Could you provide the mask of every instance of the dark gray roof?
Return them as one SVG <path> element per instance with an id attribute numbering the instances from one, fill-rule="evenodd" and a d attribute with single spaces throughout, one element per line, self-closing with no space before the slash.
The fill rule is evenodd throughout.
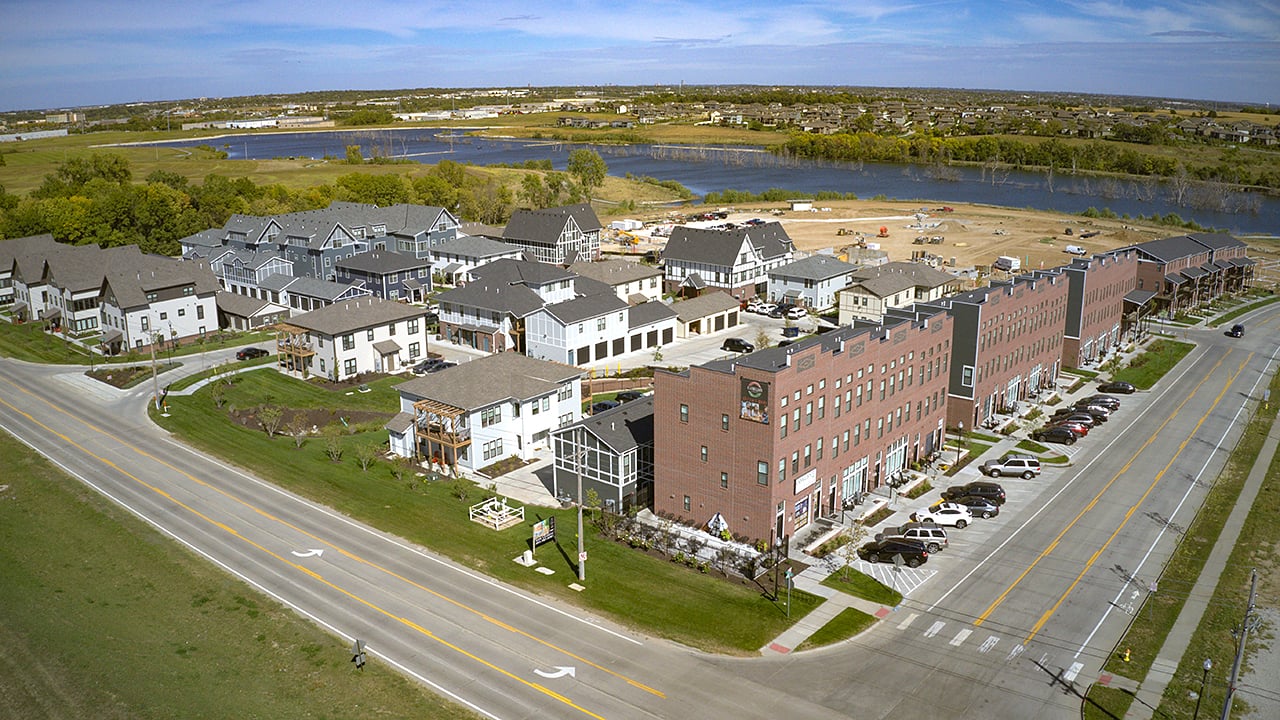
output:
<path id="1" fill-rule="evenodd" d="M 336 336 L 404 320 L 426 317 L 427 310 L 421 307 L 383 300 L 374 296 L 369 296 L 333 304 L 313 311 L 294 316 L 288 322 L 293 325 L 325 335 Z"/>
<path id="2" fill-rule="evenodd" d="M 259 288 L 278 292 L 282 291 L 300 278 L 280 273 L 274 273 L 258 283 Z"/>
<path id="3" fill-rule="evenodd" d="M 915 282 L 905 275 L 887 274 L 886 275 L 860 279 L 855 278 L 849 287 L 862 287 L 874 296 L 882 298 L 896 293 L 915 288 Z"/>
<path id="4" fill-rule="evenodd" d="M 21 257 L 31 257 L 32 272 L 38 272 L 37 267 L 49 253 L 71 248 L 73 246 L 60 244 L 49 234 L 0 240 L 0 272 L 9 272 L 15 259 Z"/>
<path id="5" fill-rule="evenodd" d="M 228 314 L 240 317 L 251 318 L 273 303 L 245 295 L 224 291 L 218 291 L 216 295 L 216 304 L 218 309 Z"/>
<path id="6" fill-rule="evenodd" d="M 749 242 L 766 261 L 788 254 L 795 249 L 792 241 L 779 223 L 771 222 L 757 226 L 736 228 L 732 230 L 713 230 L 678 226 L 674 228 L 662 252 L 663 259 L 674 259 L 730 267 L 736 264 L 738 253 L 744 242 Z"/>
<path id="7" fill-rule="evenodd" d="M 516 317 L 526 317 L 541 308 L 545 304 L 541 296 L 526 286 L 502 281 L 492 281 L 485 279 L 477 279 L 462 286 L 439 294 L 434 298 L 437 302 L 508 313 Z"/>
<path id="8" fill-rule="evenodd" d="M 518 260 L 503 258 L 481 266 L 471 271 L 472 276 L 494 283 L 519 284 L 529 286 L 540 286 L 562 280 L 571 280 L 577 277 L 574 273 L 555 265 L 533 261 Z"/>
<path id="9" fill-rule="evenodd" d="M 659 301 L 650 301 L 630 306 L 628 310 L 628 328 L 633 329 L 657 323 L 676 316 L 675 309 Z"/>
<path id="10" fill-rule="evenodd" d="M 1243 248 L 1248 246 L 1245 242 L 1225 233 L 1192 233 L 1187 236 L 1201 244 L 1216 250 L 1237 247 Z"/>
<path id="11" fill-rule="evenodd" d="M 1146 290 L 1133 290 L 1125 294 L 1124 301 L 1138 305 L 1142 305 L 1149 301 L 1157 295 L 1157 292 Z"/>
<path id="12" fill-rule="evenodd" d="M 275 261 L 290 262 L 277 250 L 248 250 L 237 248 L 229 248 L 226 252 L 216 256 L 224 264 L 237 261 L 250 268 L 257 269 Z"/>
<path id="13" fill-rule="evenodd" d="M 181 239 L 178 244 L 184 246 L 214 248 L 223 246 L 226 233 L 224 229 L 207 229 Z"/>
<path id="14" fill-rule="evenodd" d="M 145 260 L 137 245 L 125 245 L 103 249 L 96 245 L 73 246 L 73 252 L 59 252 L 50 254 L 45 261 L 50 283 L 61 289 L 76 292 L 100 289 L 105 275 L 117 272 L 134 271 L 143 271 L 158 260 L 171 260 L 160 256 L 150 256 Z"/>
<path id="15" fill-rule="evenodd" d="M 504 229 L 502 234 L 505 239 L 526 241 L 544 244 L 556 242 L 571 218 L 582 232 L 598 231 L 602 227 L 593 209 L 588 204 L 583 204 L 538 210 L 516 210 Z"/>
<path id="16" fill-rule="evenodd" d="M 1181 273 L 1187 277 L 1193 279 L 1197 279 L 1208 274 L 1208 273 L 1199 267 L 1188 267 L 1181 270 Z"/>
<path id="17" fill-rule="evenodd" d="M 590 416 L 557 431 L 557 433 L 571 432 L 578 428 L 584 429 L 596 437 L 614 452 L 620 454 L 653 442 L 654 434 L 653 425 L 654 413 L 652 393 L 635 400 L 624 403 L 612 409 Z"/>
<path id="18" fill-rule="evenodd" d="M 370 291 L 364 288 L 363 281 L 347 285 L 331 281 L 308 277 L 296 277 L 293 282 L 287 284 L 287 291 L 292 294 L 334 301 L 345 293 L 353 292 L 358 295 L 367 296 L 371 295 Z"/>
<path id="19" fill-rule="evenodd" d="M 644 265 L 640 263 L 622 259 L 596 262 L 574 262 L 568 269 L 581 276 L 588 277 L 611 286 L 664 275 L 662 270 L 656 267 Z"/>
<path id="20" fill-rule="evenodd" d="M 432 400 L 469 411 L 473 411 L 504 401 L 525 401 L 557 391 L 562 384 L 582 376 L 582 370 L 564 364 L 532 358 L 513 352 L 505 352 L 479 358 L 439 372 L 406 381 L 395 386 L 398 391 L 411 397 Z"/>
<path id="21" fill-rule="evenodd" d="M 412 255 L 389 251 L 380 250 L 360 253 L 336 262 L 334 267 L 360 271 L 371 274 L 386 274 L 420 269 L 430 267 L 430 261 L 418 258 Z"/>
<path id="22" fill-rule="evenodd" d="M 1177 273 L 1172 273 L 1164 275 L 1164 280 L 1173 284 L 1178 285 L 1182 284 L 1188 281 L 1188 279 Z"/>
<path id="23" fill-rule="evenodd" d="M 577 297 L 571 300 L 545 306 L 547 312 L 566 325 L 572 323 L 600 317 L 611 312 L 623 310 L 629 307 L 628 303 L 610 292 Z"/>
<path id="24" fill-rule="evenodd" d="M 147 293 L 190 285 L 194 287 L 195 295 L 205 297 L 216 296 L 220 286 L 208 265 L 202 262 L 183 261 L 161 256 L 148 255 L 142 257 L 145 261 L 139 266 L 107 274 L 101 282 L 101 287 L 108 288 L 115 299 L 116 306 L 126 310 L 148 306 L 149 302 L 146 298 Z"/>
<path id="25" fill-rule="evenodd" d="M 859 267 L 832 257 L 821 255 L 812 255 L 797 260 L 769 271 L 770 276 L 806 279 L 820 281 L 847 275 Z"/>
<path id="26" fill-rule="evenodd" d="M 733 309 L 740 308 L 740 302 L 723 291 L 715 291 L 702 294 L 696 297 L 672 303 L 671 307 L 681 322 L 688 322 Z"/>
<path id="27" fill-rule="evenodd" d="M 473 236 L 460 236 L 452 240 L 446 241 L 432 248 L 432 252 L 436 254 L 449 254 L 480 259 L 520 252 L 519 248 L 489 237 Z"/>
<path id="28" fill-rule="evenodd" d="M 1158 261 L 1166 263 L 1193 255 L 1204 253 L 1208 246 L 1198 242 L 1189 236 L 1184 235 L 1154 240 L 1132 246 L 1141 254 Z"/>
<path id="29" fill-rule="evenodd" d="M 414 424 L 415 418 L 413 413 L 401 411 L 394 416 L 384 425 L 385 429 L 401 434 L 407 432 Z"/>

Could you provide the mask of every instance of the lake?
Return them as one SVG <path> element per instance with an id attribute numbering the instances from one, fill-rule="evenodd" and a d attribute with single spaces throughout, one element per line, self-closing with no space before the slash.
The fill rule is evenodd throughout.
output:
<path id="1" fill-rule="evenodd" d="M 1041 209 L 1076 214 L 1091 207 L 1131 216 L 1177 213 L 1181 218 L 1237 234 L 1280 234 L 1280 199 L 1256 193 L 1203 192 L 1182 205 L 1173 202 L 1169 185 L 1153 179 L 1132 180 L 979 168 L 861 163 L 838 163 L 779 157 L 758 148 L 651 145 L 582 145 L 555 141 L 467 137 L 458 129 L 415 128 L 228 135 L 224 137 L 157 143 L 164 146 L 189 147 L 205 143 L 227 152 L 231 159 L 265 159 L 285 157 L 345 158 L 346 146 L 359 144 L 365 157 L 379 155 L 432 163 L 445 160 L 482 165 L 550 159 L 556 168 L 564 170 L 570 150 L 588 146 L 605 158 L 611 176 L 637 175 L 677 181 L 699 195 L 729 189 L 759 192 L 778 187 L 804 195 L 828 191 L 853 194 L 864 199 L 875 197 L 931 203 L 962 202 Z"/>

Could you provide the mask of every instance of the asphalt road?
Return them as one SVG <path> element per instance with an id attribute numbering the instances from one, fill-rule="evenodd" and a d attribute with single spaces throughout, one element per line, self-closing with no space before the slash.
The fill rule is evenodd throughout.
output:
<path id="1" fill-rule="evenodd" d="M 1092 682 L 1197 506 L 1241 429 L 1244 403 L 1256 394 L 1277 333 L 1253 318 L 1248 337 L 1230 341 L 1214 330 L 1191 333 L 1202 345 L 1152 392 L 1130 397 L 1111 421 L 1072 448 L 1078 462 L 1068 470 L 1048 470 L 1040 480 L 1003 479 L 1011 498 L 1001 516 L 952 533 L 951 548 L 928 565 L 937 572 L 896 613 L 854 641 L 809 653 L 746 659 L 711 658 L 498 584 L 433 554 L 269 485 L 173 441 L 144 416 L 149 386 L 125 393 L 106 391 L 74 370 L 0 360 L 0 425 L 184 545 L 339 635 L 334 653 L 361 637 L 374 661 L 384 661 L 489 717 L 715 718 L 914 718 L 925 714 L 980 718 L 1079 717 L 1079 691 Z"/>

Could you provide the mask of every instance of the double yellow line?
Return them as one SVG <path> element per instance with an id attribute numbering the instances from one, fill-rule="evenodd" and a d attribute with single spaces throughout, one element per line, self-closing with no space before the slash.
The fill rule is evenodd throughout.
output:
<path id="1" fill-rule="evenodd" d="M 1127 472 L 1138 457 L 1151 445 L 1164 429 L 1202 386 L 1213 376 L 1214 370 L 1221 366 L 1233 351 L 1229 350 L 1213 367 L 1140 447 L 1136 449 L 1131 457 L 1058 534 L 1051 542 L 1013 582 L 974 621 L 974 626 L 981 626 L 1043 559 L 1053 552 L 1067 532 L 1071 530 L 1084 515 L 1092 509 L 1117 480 Z M 1201 426 L 1210 416 L 1247 364 L 1248 356 L 1228 379 L 1206 412 L 1201 416 L 1192 432 L 1182 441 L 1167 463 L 1155 476 L 1137 502 L 1128 509 L 1120 523 L 1101 546 L 1091 555 L 1075 578 L 1057 600 L 1037 621 L 1021 644 L 1026 645 L 1040 632 L 1100 556 L 1106 550 L 1184 450 Z"/>
<path id="2" fill-rule="evenodd" d="M 63 442 L 120 473 L 134 482 L 215 527 L 316 581 L 454 651 L 517 682 L 557 700 L 593 718 L 604 720 L 602 716 L 582 707 L 566 697 L 540 684 L 529 681 L 450 642 L 408 619 L 394 614 L 368 600 L 329 581 L 310 569 L 246 537 L 227 525 L 176 499 L 168 492 L 145 481 L 114 462 L 91 451 L 75 440 L 1 398 L 0 403 Z M 523 637 L 661 698 L 666 698 L 662 692 L 504 622 L 353 553 L 294 525 L 127 442 L 21 386 L 5 378 L 6 383 L 23 393 L 135 453 L 175 472 L 197 484 L 210 489 L 268 519 L 338 552 L 344 556 L 377 570 L 463 610 L 468 611 L 486 622 Z"/>

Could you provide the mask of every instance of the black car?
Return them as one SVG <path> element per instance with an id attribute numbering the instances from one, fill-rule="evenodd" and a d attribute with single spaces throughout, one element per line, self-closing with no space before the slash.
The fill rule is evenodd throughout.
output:
<path id="1" fill-rule="evenodd" d="M 412 372 L 416 374 L 424 374 L 432 371 L 437 368 L 438 365 L 444 362 L 441 358 L 429 358 L 424 360 L 411 368 Z"/>
<path id="2" fill-rule="evenodd" d="M 615 399 L 619 402 L 629 402 L 643 397 L 643 393 L 637 391 L 627 390 L 616 393 Z"/>
<path id="3" fill-rule="evenodd" d="M 894 556 L 901 555 L 904 563 L 909 567 L 915 568 L 927 561 L 929 554 L 923 542 L 915 540 L 890 538 L 879 541 L 873 541 L 865 544 L 858 548 L 858 554 L 860 558 L 869 562 L 893 562 Z"/>
<path id="4" fill-rule="evenodd" d="M 440 361 L 427 369 L 426 372 L 431 373 L 457 366 L 457 363 L 448 361 Z"/>
<path id="5" fill-rule="evenodd" d="M 1136 390 L 1135 386 L 1128 382 L 1116 381 L 1112 381 L 1100 384 L 1097 388 L 1099 392 L 1106 393 L 1133 394 Z"/>
<path id="6" fill-rule="evenodd" d="M 1031 432 L 1031 438 L 1038 442 L 1048 442 L 1059 443 L 1067 445 L 1073 445 L 1077 440 L 1076 434 L 1067 428 L 1059 426 L 1051 426 Z"/>
<path id="7" fill-rule="evenodd" d="M 247 347 L 236 352 L 236 360 L 243 360 L 254 359 L 268 356 L 270 353 L 264 349 L 256 347 Z"/>
<path id="8" fill-rule="evenodd" d="M 741 338 L 732 337 L 725 340 L 721 349 L 725 351 L 747 353 L 753 352 L 755 349 L 753 344 Z"/>
<path id="9" fill-rule="evenodd" d="M 955 498 L 972 496 L 986 498 L 997 504 L 1004 504 L 1006 497 L 1004 489 L 997 483 L 986 481 L 974 481 L 964 485 L 952 486 L 941 493 L 944 500 L 951 501 Z"/>
<path id="10" fill-rule="evenodd" d="M 1243 336 L 1244 332 L 1244 326 L 1240 324 L 1237 324 L 1232 326 L 1225 334 L 1230 337 L 1235 338 L 1239 338 Z"/>
<path id="11" fill-rule="evenodd" d="M 591 413 L 596 414 L 618 407 L 622 404 L 612 400 L 605 400 L 603 401 L 596 402 L 591 405 Z"/>
<path id="12" fill-rule="evenodd" d="M 1088 397 L 1076 403 L 1079 405 L 1086 404 L 1100 406 L 1105 408 L 1113 412 L 1119 409 L 1121 405 L 1120 400 L 1111 395 L 1099 394 Z"/>
<path id="13" fill-rule="evenodd" d="M 987 498 L 971 495 L 966 495 L 949 501 L 969 508 L 971 515 L 985 519 L 993 518 L 1000 513 L 1000 505 Z"/>

